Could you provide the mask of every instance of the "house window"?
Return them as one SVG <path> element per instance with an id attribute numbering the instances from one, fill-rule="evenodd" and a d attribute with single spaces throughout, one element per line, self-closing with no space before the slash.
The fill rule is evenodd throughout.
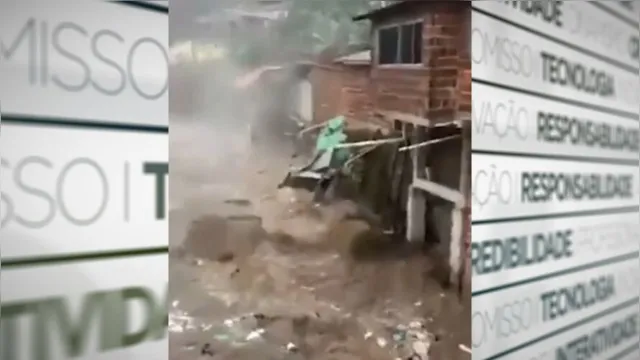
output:
<path id="1" fill-rule="evenodd" d="M 422 63 L 422 22 L 406 24 L 383 28 L 378 31 L 378 64 L 418 64 Z"/>

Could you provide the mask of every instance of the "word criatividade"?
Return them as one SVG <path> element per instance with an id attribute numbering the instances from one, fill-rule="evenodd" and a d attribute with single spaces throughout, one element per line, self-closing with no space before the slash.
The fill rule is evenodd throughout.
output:
<path id="1" fill-rule="evenodd" d="M 22 352 L 25 348 L 24 344 L 30 344 L 30 358 L 36 360 L 45 360 L 56 358 L 51 349 L 61 349 L 65 358 L 73 358 L 94 353 L 126 348 L 147 341 L 156 341 L 166 337 L 168 322 L 166 301 L 167 287 L 163 299 L 158 299 L 152 289 L 141 287 L 130 287 L 119 289 L 95 291 L 85 295 L 80 303 L 79 312 L 72 311 L 77 307 L 71 305 L 70 300 L 64 297 L 55 297 L 3 303 L 1 308 L 2 320 L 0 334 L 3 346 L 0 350 L 0 357 L 4 360 L 15 360 L 27 358 Z M 132 309 L 142 307 L 143 322 L 135 325 L 131 325 Z M 27 333 L 20 331 L 20 324 L 24 324 L 25 318 L 36 325 Z M 96 344 L 98 348 L 90 349 L 88 344 Z M 26 341 L 22 338 L 26 333 L 30 338 Z"/>
<path id="2" fill-rule="evenodd" d="M 638 339 L 639 319 L 638 314 L 631 314 L 615 320 L 588 333 L 577 337 L 556 350 L 555 359 L 558 360 L 598 359 L 610 350 L 624 343 L 631 345 Z"/>

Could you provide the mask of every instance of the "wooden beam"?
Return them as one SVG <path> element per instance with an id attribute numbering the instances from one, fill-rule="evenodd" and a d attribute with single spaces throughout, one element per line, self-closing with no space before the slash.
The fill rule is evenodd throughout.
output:
<path id="1" fill-rule="evenodd" d="M 413 187 L 413 182 L 410 187 L 407 202 L 407 220 L 406 239 L 409 241 L 424 241 L 426 232 L 426 224 L 425 220 L 427 207 L 425 194 Z M 427 177 L 426 166 L 427 164 L 425 151 L 419 148 L 415 148 L 411 151 L 412 167 L 412 179 L 423 179 Z M 414 126 L 411 138 L 413 144 L 419 144 L 425 141 L 427 137 L 427 127 Z"/>
<path id="2" fill-rule="evenodd" d="M 425 179 L 415 178 L 413 182 L 412 186 L 419 189 L 438 196 L 453 203 L 456 207 L 463 208 L 465 201 L 464 196 L 458 191 Z"/>
<path id="3" fill-rule="evenodd" d="M 388 120 L 397 120 L 402 122 L 409 123 L 419 126 L 428 127 L 430 126 L 430 122 L 428 119 L 411 114 L 394 111 L 376 111 Z"/>
<path id="4" fill-rule="evenodd" d="M 461 136 L 459 135 L 452 135 L 452 136 L 436 139 L 424 141 L 419 143 L 403 147 L 402 147 L 397 151 L 401 152 L 409 150 L 412 150 L 427 146 L 446 141 L 458 138 Z"/>
<path id="5" fill-rule="evenodd" d="M 465 242 L 465 231 L 466 227 L 464 215 L 462 209 L 467 206 L 467 199 L 469 199 L 471 191 L 470 151 L 471 143 L 471 139 L 470 122 L 463 123 L 460 169 L 459 191 L 463 196 L 463 204 L 451 215 L 456 217 L 458 228 L 452 230 L 452 236 L 450 247 L 450 257 L 449 262 L 451 271 L 450 276 L 450 282 L 457 285 L 459 294 L 462 295 L 464 288 L 464 279 L 466 272 L 471 269 L 467 269 L 467 250 Z"/>
<path id="6" fill-rule="evenodd" d="M 463 123 L 461 154 L 461 165 L 460 174 L 459 191 L 465 195 L 465 200 L 470 197 L 471 189 L 471 171 L 470 166 L 471 158 L 471 139 L 470 122 Z"/>
<path id="7" fill-rule="evenodd" d="M 404 141 L 404 138 L 393 138 L 389 139 L 370 140 L 350 143 L 344 143 L 335 145 L 333 148 L 337 149 L 348 148 L 364 147 L 375 146 L 386 144 L 399 143 Z"/>

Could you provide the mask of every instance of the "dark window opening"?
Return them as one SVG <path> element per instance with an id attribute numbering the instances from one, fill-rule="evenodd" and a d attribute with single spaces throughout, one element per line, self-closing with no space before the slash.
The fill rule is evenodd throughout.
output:
<path id="1" fill-rule="evenodd" d="M 413 52 L 416 63 L 422 63 L 422 57 L 423 41 L 422 32 L 423 28 L 422 23 L 417 23 L 413 25 L 413 41 L 411 45 L 413 48 Z"/>
<path id="2" fill-rule="evenodd" d="M 391 64 L 396 63 L 398 43 L 399 37 L 399 31 L 398 27 L 394 27 L 390 28 L 379 30 L 379 44 L 378 48 L 379 58 L 379 64 Z"/>
<path id="3" fill-rule="evenodd" d="M 378 30 L 378 64 L 422 64 L 422 22 L 390 27 Z"/>

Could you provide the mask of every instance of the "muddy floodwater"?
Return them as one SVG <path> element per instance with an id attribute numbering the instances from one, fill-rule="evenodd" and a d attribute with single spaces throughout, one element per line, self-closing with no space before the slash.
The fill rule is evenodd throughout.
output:
<path id="1" fill-rule="evenodd" d="M 392 240 L 360 218 L 356 206 L 346 200 L 323 206 L 313 205 L 308 192 L 288 188 L 276 189 L 291 162 L 287 147 L 252 148 L 242 131 L 215 129 L 204 122 L 176 122 L 172 119 L 170 137 L 170 284 L 171 300 L 169 313 L 170 355 L 171 360 L 212 359 L 252 359 L 384 360 L 388 359 L 441 360 L 471 359 L 470 354 L 461 347 L 470 346 L 469 299 L 461 301 L 454 292 L 442 288 L 438 276 L 443 259 L 420 244 L 407 244 Z"/>

